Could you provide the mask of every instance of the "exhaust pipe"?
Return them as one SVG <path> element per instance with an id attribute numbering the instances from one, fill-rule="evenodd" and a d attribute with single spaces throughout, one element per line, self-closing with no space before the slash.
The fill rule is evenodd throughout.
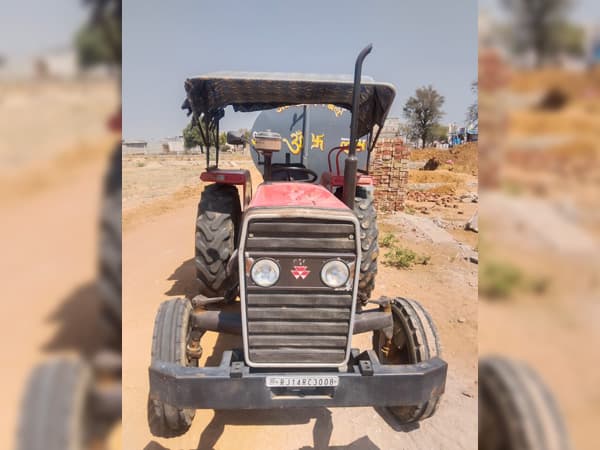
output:
<path id="1" fill-rule="evenodd" d="M 353 92 L 349 152 L 347 159 L 345 161 L 343 194 L 344 198 L 344 202 L 350 209 L 354 208 L 355 195 L 356 191 L 357 162 L 356 151 L 358 119 L 361 85 L 362 64 L 367 55 L 372 51 L 373 45 L 369 44 L 358 54 L 355 64 Z"/>

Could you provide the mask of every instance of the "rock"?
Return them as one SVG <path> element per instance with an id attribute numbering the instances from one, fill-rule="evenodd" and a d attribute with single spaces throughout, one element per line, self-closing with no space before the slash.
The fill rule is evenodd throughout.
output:
<path id="1" fill-rule="evenodd" d="M 472 231 L 478 233 L 478 213 L 476 213 L 466 222 L 465 226 L 465 230 Z"/>
<path id="2" fill-rule="evenodd" d="M 466 319 L 463 317 L 459 317 L 457 320 L 458 323 L 462 323 L 461 324 L 466 322 Z"/>
<path id="3" fill-rule="evenodd" d="M 460 200 L 464 203 L 478 203 L 478 197 L 477 193 L 471 192 L 470 192 L 460 196 Z"/>
<path id="4" fill-rule="evenodd" d="M 432 171 L 430 170 L 435 170 L 439 167 L 440 163 L 440 161 L 436 159 L 438 158 L 433 157 L 428 160 L 427 161 L 423 167 L 423 170 L 427 170 Z"/>

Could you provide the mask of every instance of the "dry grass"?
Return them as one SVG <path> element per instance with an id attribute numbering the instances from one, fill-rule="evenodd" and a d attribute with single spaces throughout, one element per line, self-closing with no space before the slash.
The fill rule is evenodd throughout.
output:
<path id="1" fill-rule="evenodd" d="M 442 164 L 441 168 L 447 168 L 452 167 L 454 172 L 465 173 L 471 175 L 477 175 L 478 171 L 478 150 L 477 143 L 470 143 L 459 146 L 446 150 L 429 148 L 411 151 L 410 160 L 415 161 L 422 161 L 427 160 L 433 157 L 437 158 Z M 452 165 L 445 164 L 447 160 L 452 160 Z"/>
<path id="2" fill-rule="evenodd" d="M 434 171 L 414 170 L 410 170 L 408 179 L 409 183 L 442 183 L 451 184 L 455 186 L 462 185 L 468 177 L 466 174 L 456 172 L 443 169 L 439 169 Z"/>
<path id="3" fill-rule="evenodd" d="M 525 93 L 529 93 L 542 90 L 545 91 L 554 88 L 558 88 L 565 94 L 570 97 L 574 97 L 579 96 L 589 89 L 600 85 L 600 69 L 586 72 L 581 71 L 567 71 L 563 69 L 555 68 L 547 68 L 547 69 L 527 71 L 521 71 L 513 75 L 510 82 L 510 90 L 514 92 Z"/>

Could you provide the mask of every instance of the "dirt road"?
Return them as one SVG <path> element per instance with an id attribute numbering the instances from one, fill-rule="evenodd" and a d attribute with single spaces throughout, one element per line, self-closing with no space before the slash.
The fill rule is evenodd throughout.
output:
<path id="1" fill-rule="evenodd" d="M 98 343 L 95 315 L 98 311 L 99 299 L 95 286 L 98 218 L 102 180 L 107 161 L 103 157 L 73 172 L 65 173 L 65 181 L 61 184 L 37 193 L 3 209 L 1 227 L 3 256 L 0 260 L 0 270 L 4 274 L 3 285 L 4 302 L 1 325 L 5 337 L 0 346 L 3 355 L 7 356 L 2 365 L 3 377 L 3 401 L 6 406 L 0 413 L 0 448 L 13 448 L 12 442 L 15 435 L 18 414 L 25 382 L 34 366 L 54 354 L 65 352 L 91 351 Z"/>
<path id="2" fill-rule="evenodd" d="M 154 317 L 159 304 L 167 298 L 194 294 L 193 233 L 192 228 L 200 189 L 199 185 L 186 199 L 177 198 L 177 207 L 169 209 L 159 207 L 151 215 L 152 209 L 146 204 L 144 220 L 128 221 L 124 211 L 124 222 L 129 224 L 123 233 L 123 338 L 123 396 L 123 448 L 153 450 L 166 449 L 258 449 L 267 448 L 290 449 L 331 448 L 370 449 L 472 449 L 477 446 L 477 277 L 476 266 L 456 259 L 456 248 L 421 243 L 431 257 L 430 264 L 403 271 L 381 266 L 374 295 L 403 295 L 421 300 L 434 318 L 441 334 L 445 358 L 450 366 L 445 397 L 436 415 L 414 428 L 394 429 L 386 422 L 386 418 L 371 408 L 306 409 L 279 411 L 230 412 L 207 410 L 198 411 L 191 429 L 182 437 L 168 440 L 155 438 L 150 434 L 146 420 L 149 354 Z M 204 356 L 214 365 L 223 349 L 236 344 L 234 340 L 210 334 L 203 338 Z M 354 338 L 353 345 L 363 349 L 370 348 L 370 333 Z M 386 224 L 386 231 L 395 231 L 399 240 L 405 237 L 392 225 Z M 413 241 L 412 248 L 421 244 Z"/>

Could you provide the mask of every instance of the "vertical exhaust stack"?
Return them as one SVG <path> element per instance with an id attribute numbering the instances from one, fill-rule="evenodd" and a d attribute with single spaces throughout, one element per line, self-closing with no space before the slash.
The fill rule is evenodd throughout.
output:
<path id="1" fill-rule="evenodd" d="M 350 209 L 354 208 L 355 195 L 356 189 L 357 163 L 356 151 L 358 120 L 361 86 L 361 81 L 362 65 L 365 58 L 372 51 L 373 45 L 369 44 L 358 54 L 355 64 L 351 124 L 350 134 L 349 153 L 345 162 L 343 196 L 344 202 Z"/>

